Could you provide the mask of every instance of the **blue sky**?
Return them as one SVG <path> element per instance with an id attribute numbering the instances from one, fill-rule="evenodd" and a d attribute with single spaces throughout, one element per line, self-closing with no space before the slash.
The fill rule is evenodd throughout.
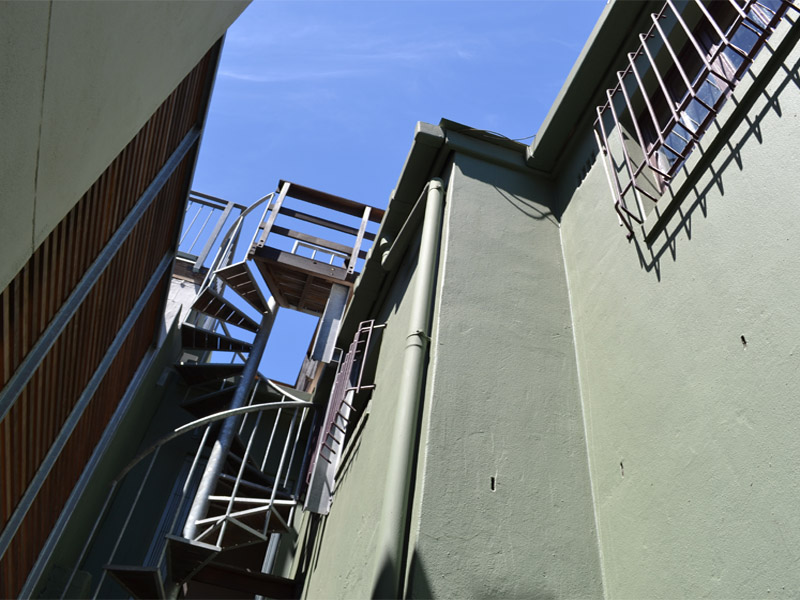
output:
<path id="1" fill-rule="evenodd" d="M 514 139 L 535 135 L 604 7 L 604 0 L 451 1 L 254 1 L 228 31 L 192 189 L 248 205 L 274 189 L 281 178 L 385 209 L 410 146 L 416 121 L 436 123 L 444 117 L 475 128 L 492 130 Z M 261 370 L 270 377 L 293 383 L 316 320 L 287 309 L 280 312 Z"/>

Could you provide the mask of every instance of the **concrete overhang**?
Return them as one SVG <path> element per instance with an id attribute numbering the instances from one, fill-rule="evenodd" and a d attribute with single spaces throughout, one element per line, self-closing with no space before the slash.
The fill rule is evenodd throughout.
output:
<path id="1" fill-rule="evenodd" d="M 641 2 L 613 0 L 605 8 L 541 126 L 533 142 L 527 149 L 527 165 L 534 169 L 552 174 L 557 170 L 565 149 L 577 132 L 588 131 L 595 116 L 595 107 L 603 102 L 605 90 L 613 86 L 616 81 L 616 70 L 623 68 L 617 58 L 638 46 L 637 35 L 640 29 L 635 26 L 637 22 L 663 5 L 663 0 L 649 0 Z"/>

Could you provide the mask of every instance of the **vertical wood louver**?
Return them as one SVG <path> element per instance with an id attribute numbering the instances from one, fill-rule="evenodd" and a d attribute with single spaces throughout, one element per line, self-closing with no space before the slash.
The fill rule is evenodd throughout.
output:
<path id="1" fill-rule="evenodd" d="M 19 393 L 2 399 L 5 408 L 0 425 L 0 533 L 16 523 L 9 523 L 84 389 L 96 371 L 116 335 L 166 254 L 173 251 L 197 152 L 197 140 L 193 142 L 134 227 L 115 252 L 40 362 L 29 369 Z M 218 42 L 185 78 L 32 255 L 28 262 L 0 295 L 0 388 L 5 394 L 9 381 L 29 366 L 23 362 L 83 277 L 153 180 L 192 130 L 202 126 L 220 46 Z M 89 401 L 14 534 L 7 549 L 0 547 L 0 598 L 17 596 L 50 530 L 147 349 L 152 343 L 159 323 L 169 277 L 167 270 Z"/>

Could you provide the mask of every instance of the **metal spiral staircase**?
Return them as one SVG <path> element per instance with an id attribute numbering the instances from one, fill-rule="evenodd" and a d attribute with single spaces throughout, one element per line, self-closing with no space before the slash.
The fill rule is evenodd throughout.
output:
<path id="1" fill-rule="evenodd" d="M 314 443 L 314 435 L 323 425 L 308 390 L 315 384 L 313 373 L 331 360 L 338 327 L 357 273 L 357 262 L 366 256 L 362 243 L 375 237 L 365 230 L 369 221 L 380 221 L 381 210 L 282 181 L 277 190 L 247 208 L 194 192 L 190 198 L 200 207 L 184 234 L 184 239 L 206 205 L 220 214 L 201 253 L 178 252 L 184 277 L 200 283 L 190 311 L 180 327 L 183 361 L 173 367 L 188 390 L 180 406 L 195 418 L 147 447 L 117 477 L 65 588 L 69 587 L 121 482 L 134 472 L 145 472 L 99 581 L 94 587 L 94 597 L 103 597 L 105 579 L 112 579 L 135 598 L 175 598 L 186 593 L 185 583 L 198 582 L 224 587 L 235 593 L 274 598 L 296 597 L 294 581 L 270 573 L 282 536 L 296 536 L 292 522 L 306 492 L 310 461 L 322 442 Z M 161 449 L 176 438 L 192 433 L 200 438 L 192 462 L 183 470 L 153 544 L 141 565 L 121 564 L 116 558 L 144 488 L 148 486 Z M 314 367 L 302 390 L 267 379 L 257 371 L 276 315 L 281 305 L 321 317 L 309 358 Z M 349 246 L 278 226 L 276 219 L 280 214 L 353 236 L 356 242 Z M 361 218 L 359 229 L 285 206 L 285 202 L 289 197 Z M 233 261 L 247 217 L 263 205 L 263 212 L 243 261 Z M 240 211 L 207 269 L 203 265 L 234 208 Z M 270 233 L 291 240 L 291 251 L 286 244 L 265 245 Z M 255 263 L 271 294 L 268 299 L 250 266 Z M 189 250 L 204 236 L 198 232 Z M 247 312 L 261 314 L 260 322 Z M 228 362 L 216 361 L 221 354 Z"/>

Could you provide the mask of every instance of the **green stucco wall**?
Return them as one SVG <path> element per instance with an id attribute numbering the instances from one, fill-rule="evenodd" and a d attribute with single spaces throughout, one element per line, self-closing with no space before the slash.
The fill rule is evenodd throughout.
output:
<path id="1" fill-rule="evenodd" d="M 416 499 L 410 597 L 482 597 L 581 598 L 602 596 L 600 573 L 568 301 L 557 219 L 552 213 L 551 186 L 529 175 L 457 153 L 448 198 L 435 321 L 431 375 L 423 423 L 426 432 L 420 474 L 422 485 Z"/>
<path id="2" fill-rule="evenodd" d="M 628 242 L 617 223 L 602 165 L 598 162 L 576 190 L 574 177 L 594 146 L 588 130 L 562 171 L 560 195 L 567 203 L 561 230 L 571 296 L 606 591 L 609 598 L 758 598 L 798 596 L 800 579 L 796 564 L 800 549 L 798 509 L 800 446 L 797 442 L 800 322 L 797 318 L 800 281 L 796 155 L 800 108 L 797 74 L 800 55 L 796 49 L 719 155 L 713 161 L 651 249 L 640 241 Z"/>
<path id="3" fill-rule="evenodd" d="M 567 291 L 557 218 L 551 211 L 554 189 L 531 175 L 457 153 L 448 188 L 432 328 L 431 354 L 428 364 L 412 498 L 406 583 L 408 597 L 462 597 L 595 598 L 603 596 Z M 409 298 L 417 250 L 413 243 L 376 319 L 386 321 L 367 420 L 341 470 L 330 515 L 322 519 L 308 553 L 305 597 L 369 597 L 373 591 L 378 527 L 401 362 L 406 341 Z"/>

